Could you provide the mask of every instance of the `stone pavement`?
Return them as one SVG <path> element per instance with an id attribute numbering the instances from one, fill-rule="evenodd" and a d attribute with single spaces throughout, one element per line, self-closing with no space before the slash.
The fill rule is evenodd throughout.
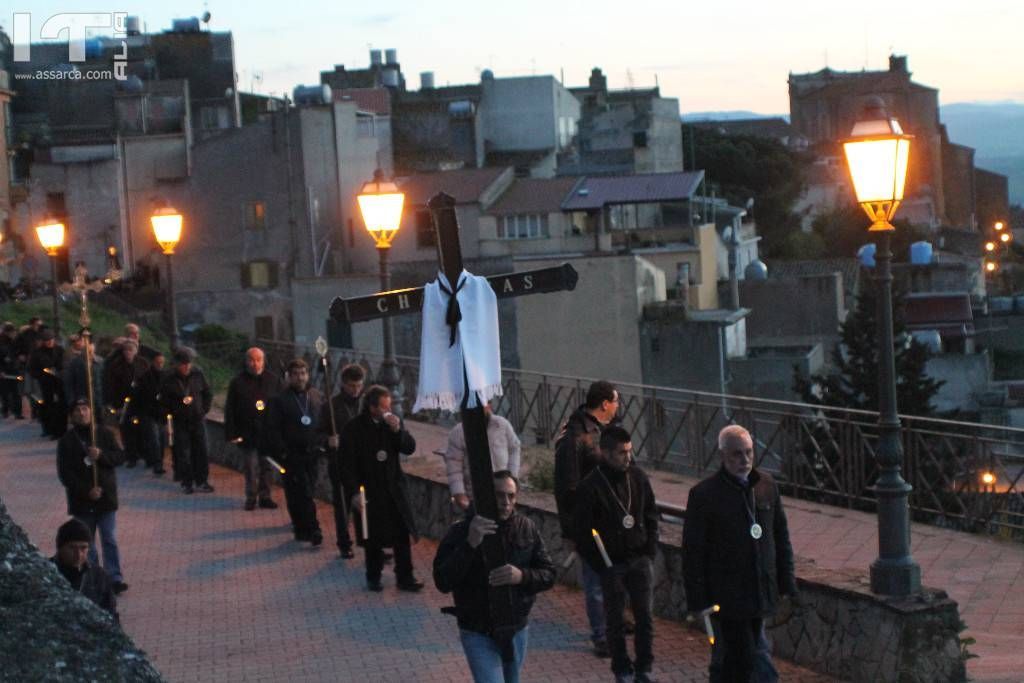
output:
<path id="1" fill-rule="evenodd" d="M 967 671 L 972 681 L 991 683 L 1019 683 L 1024 680 L 1024 544 L 914 523 L 912 527 L 912 553 L 922 570 L 923 584 L 944 590 L 959 603 L 960 615 L 969 628 L 961 635 L 974 637 L 977 642 L 968 649 L 980 657 L 967 661 Z M 873 514 L 834 507 L 786 497 L 784 501 L 794 550 L 797 555 L 827 569 L 851 569 L 866 572 L 877 555 L 877 517 Z M 697 481 L 693 478 L 664 472 L 650 472 L 653 487 L 659 500 L 685 506 L 690 487 Z M 421 451 L 444 449 L 446 430 L 428 425 L 415 425 L 413 429 Z M 679 529 L 663 524 L 662 541 L 678 543 Z"/>
<path id="2" fill-rule="evenodd" d="M 329 507 L 317 505 L 327 541 L 319 550 L 292 540 L 285 509 L 242 511 L 242 476 L 216 465 L 210 474 L 216 493 L 185 496 L 166 477 L 157 479 L 143 469 L 119 470 L 118 534 L 126 580 L 132 588 L 120 599 L 121 625 L 169 681 L 469 681 L 454 621 L 437 610 L 451 601 L 429 586 L 430 564 L 437 544 L 422 540 L 414 549 L 414 561 L 428 587 L 417 596 L 397 592 L 388 573 L 382 595 L 365 592 L 361 559 L 342 563 L 333 547 L 334 531 Z M 66 518 L 64 493 L 55 475 L 55 443 L 37 438 L 38 427 L 30 422 L 0 422 L 0 495 L 13 517 L 47 556 L 51 553 L 56 529 Z M 610 681 L 608 661 L 596 659 L 587 651 L 581 593 L 560 587 L 540 596 L 531 621 L 530 646 L 523 681 Z M 671 621 L 657 620 L 656 674 L 659 681 L 704 681 L 709 652 L 702 635 Z M 810 682 L 830 679 L 780 662 L 783 681 Z"/>

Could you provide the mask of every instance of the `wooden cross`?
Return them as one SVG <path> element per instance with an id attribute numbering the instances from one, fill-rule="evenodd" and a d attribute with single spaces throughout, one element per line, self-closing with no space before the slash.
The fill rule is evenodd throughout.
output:
<path id="1" fill-rule="evenodd" d="M 490 451 L 486 428 L 487 421 L 482 402 L 472 408 L 468 407 L 469 391 L 466 385 L 461 408 L 461 414 L 476 510 L 480 514 L 493 520 L 497 520 L 497 508 Z M 330 314 L 333 319 L 351 323 L 398 315 L 418 313 L 422 310 L 424 288 L 419 287 L 382 292 L 368 296 L 345 299 L 338 297 L 331 303 Z M 574 289 L 579 278 L 571 264 L 566 263 L 559 266 L 517 273 L 491 276 L 487 278 L 498 298 L 506 298 Z M 451 284 L 457 283 L 463 267 L 454 197 L 440 192 L 428 202 L 437 236 L 437 245 L 440 269 Z M 508 587 L 491 587 L 490 592 L 490 608 L 496 639 L 513 636 L 516 617 L 512 609 L 511 594 Z M 492 535 L 485 538 L 482 546 L 486 567 L 491 569 L 505 564 L 504 550 L 496 537 Z"/>

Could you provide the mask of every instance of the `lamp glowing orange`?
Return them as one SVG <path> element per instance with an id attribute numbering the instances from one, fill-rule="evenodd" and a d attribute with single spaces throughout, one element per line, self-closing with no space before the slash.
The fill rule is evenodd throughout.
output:
<path id="1" fill-rule="evenodd" d="M 59 249 L 63 246 L 65 237 L 65 225 L 58 220 L 53 219 L 44 221 L 35 228 L 39 242 L 46 252 L 48 256 L 56 256 Z"/>
<path id="2" fill-rule="evenodd" d="M 168 255 L 173 254 L 175 248 L 181 237 L 183 216 L 172 207 L 166 206 L 156 210 L 150 218 L 155 237 L 164 254 Z"/>
<path id="3" fill-rule="evenodd" d="M 898 121 L 888 115 L 881 99 L 876 97 L 868 100 L 862 116 L 854 126 L 849 139 L 843 143 L 844 150 L 858 202 L 873 221 L 870 231 L 890 231 L 895 229 L 890 222 L 903 198 L 912 137 L 904 133 Z"/>
<path id="4" fill-rule="evenodd" d="M 981 479 L 983 484 L 988 485 L 993 485 L 996 481 L 996 476 L 991 472 L 987 471 L 982 474 Z"/>
<path id="5" fill-rule="evenodd" d="M 376 169 L 373 180 L 364 184 L 357 198 L 366 229 L 372 236 L 377 247 L 384 249 L 389 247 L 400 226 L 405 196 L 392 181 L 385 181 L 382 170 Z"/>

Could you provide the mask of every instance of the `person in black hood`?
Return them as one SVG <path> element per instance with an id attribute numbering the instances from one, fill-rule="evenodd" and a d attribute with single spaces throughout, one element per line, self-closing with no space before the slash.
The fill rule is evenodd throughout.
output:
<path id="1" fill-rule="evenodd" d="M 180 471 L 182 491 L 190 495 L 195 490 L 206 493 L 215 490 L 208 482 L 209 472 L 205 418 L 211 407 L 212 393 L 202 371 L 192 366 L 193 353 L 180 347 L 173 355 L 174 366 L 169 374 L 163 380 L 160 391 L 161 406 L 165 415 L 170 413 L 173 430 L 173 451 L 176 464 Z"/>
<path id="2" fill-rule="evenodd" d="M 313 493 L 318 471 L 318 459 L 323 449 L 325 439 L 317 424 L 322 414 L 323 396 L 318 390 L 309 386 L 309 367 L 303 359 L 293 359 L 287 367 L 288 386 L 271 401 L 268 419 L 268 434 L 271 440 L 271 450 L 280 460 L 285 469 L 283 476 L 286 505 L 293 527 L 294 538 L 298 541 L 309 541 L 314 548 L 322 543 L 323 538 L 317 517 Z"/>
<path id="3" fill-rule="evenodd" d="M 653 622 L 651 610 L 653 581 L 653 566 L 658 540 L 658 518 L 653 490 L 646 474 L 632 462 L 632 446 L 630 434 L 624 428 L 613 426 L 602 431 L 599 441 L 604 461 L 593 469 L 579 485 L 575 520 L 577 548 L 585 563 L 601 577 L 608 641 L 612 659 L 611 667 L 617 681 L 649 682 L 653 661 Z M 627 594 L 631 605 L 635 622 L 635 662 L 630 660 L 627 652 L 623 624 L 623 616 Z M 597 543 L 598 534 L 606 552 L 602 554 Z"/>
<path id="4" fill-rule="evenodd" d="M 720 431 L 718 441 L 722 465 L 717 473 L 694 486 L 689 493 L 683 537 L 683 571 L 687 610 L 694 614 L 717 604 L 721 609 L 712 619 L 717 631 L 709 670 L 712 683 L 747 683 L 755 669 L 768 673 L 763 680 L 773 679 L 769 644 L 764 631 L 764 618 L 774 614 L 781 594 L 797 602 L 793 554 L 779 491 L 772 477 L 754 467 L 753 441 L 748 431 L 739 425 L 728 425 Z"/>
<path id="5" fill-rule="evenodd" d="M 244 510 L 253 511 L 258 504 L 260 508 L 275 509 L 279 506 L 271 498 L 272 469 L 265 457 L 270 455 L 266 430 L 268 411 L 271 400 L 282 391 L 282 381 L 275 373 L 265 371 L 265 355 L 262 349 L 253 346 L 245 353 L 245 369 L 232 379 L 228 389 L 224 415 L 225 434 L 228 441 L 236 443 L 242 454 L 242 465 L 245 478 L 245 495 Z"/>
<path id="6" fill-rule="evenodd" d="M 119 549 L 116 538 L 116 513 L 118 506 L 116 467 L 123 462 L 124 456 L 114 435 L 108 428 L 96 426 L 96 447 L 91 446 L 91 423 L 93 416 L 87 399 L 81 398 L 73 404 L 71 415 L 72 426 L 57 443 L 57 470 L 60 481 L 66 490 L 69 514 L 86 524 L 90 530 L 89 563 L 98 566 L 98 555 L 93 537 L 98 528 L 103 552 L 103 566 L 113 581 L 115 592 L 120 593 L 127 589 L 122 574 Z"/>
<path id="7" fill-rule="evenodd" d="M 568 420 L 555 445 L 555 496 L 564 547 L 571 551 L 575 549 L 575 509 L 578 483 L 602 460 L 599 444 L 601 430 L 613 421 L 619 408 L 619 395 L 614 385 L 606 381 L 596 381 L 589 387 L 585 403 Z M 584 592 L 586 610 L 595 654 L 601 657 L 609 657 L 600 577 L 585 563 L 581 563 L 581 582 Z"/>
<path id="8" fill-rule="evenodd" d="M 491 520 L 479 515 L 468 516 L 452 525 L 439 546 L 433 565 L 434 582 L 440 592 L 453 594 L 455 606 L 444 610 L 456 614 L 465 656 L 475 681 L 490 681 L 502 679 L 507 683 L 518 681 L 528 642 L 528 617 L 537 593 L 551 589 L 556 572 L 538 530 L 531 520 L 514 512 L 519 483 L 510 471 L 494 472 L 494 486 L 498 509 L 498 520 Z M 491 621 L 489 587 L 510 585 L 511 598 L 518 621 L 510 640 L 496 639 L 494 627 Z M 507 564 L 491 570 L 487 570 L 481 546 L 484 537 L 494 533 L 501 539 Z"/>
<path id="9" fill-rule="evenodd" d="M 340 435 L 347 424 L 361 412 L 362 398 L 366 371 L 359 365 L 352 362 L 341 369 L 341 389 L 324 408 L 325 413 L 321 419 L 321 428 L 328 437 L 328 471 L 331 487 L 338 548 L 343 559 L 350 559 L 354 557 L 352 537 L 349 532 L 348 507 L 348 497 L 343 485 L 341 473 Z M 328 410 L 333 411 L 333 421 L 331 415 Z"/>
<path id="10" fill-rule="evenodd" d="M 51 559 L 59 572 L 68 581 L 72 588 L 109 613 L 115 621 L 119 621 L 112 581 L 107 573 L 100 567 L 90 564 L 87 559 L 91 536 L 89 528 L 80 520 L 72 518 L 66 522 L 58 529 L 56 543 L 57 552 Z"/>

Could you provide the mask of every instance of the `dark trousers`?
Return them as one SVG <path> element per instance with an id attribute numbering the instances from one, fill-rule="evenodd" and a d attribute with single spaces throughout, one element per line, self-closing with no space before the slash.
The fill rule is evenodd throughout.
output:
<path id="1" fill-rule="evenodd" d="M 43 404 L 40 408 L 40 417 L 44 434 L 58 437 L 63 436 L 67 429 L 67 411 L 61 386 L 50 381 L 40 382 L 43 393 Z"/>
<path id="2" fill-rule="evenodd" d="M 721 619 L 713 616 L 713 625 L 716 630 L 716 640 L 709 669 L 711 683 L 750 683 L 755 669 L 755 663 L 763 634 L 763 619 Z"/>
<path id="3" fill-rule="evenodd" d="M 240 447 L 242 458 L 242 466 L 245 482 L 245 501 L 268 500 L 272 498 L 270 492 L 272 477 L 272 469 L 263 456 L 256 448 Z"/>
<path id="4" fill-rule="evenodd" d="M 414 577 L 409 534 L 406 530 L 405 533 L 399 533 L 392 545 L 394 557 L 394 569 L 397 581 L 404 583 L 412 581 Z M 384 564 L 384 546 L 370 538 L 364 545 L 366 565 L 366 580 L 375 581 L 380 580 Z M 369 523 L 372 537 L 373 523 L 371 519 Z"/>
<path id="5" fill-rule="evenodd" d="M 146 465 L 156 470 L 162 469 L 163 451 L 159 431 L 156 421 L 152 417 L 142 416 L 134 419 L 139 419 L 139 424 L 132 426 L 135 428 L 139 455 L 144 461 Z"/>
<path id="6" fill-rule="evenodd" d="M 19 382 L 15 380 L 2 379 L 0 382 L 0 401 L 2 401 L 2 412 L 4 416 L 13 415 L 20 417 L 22 414 L 22 401 L 19 386 Z"/>
<path id="7" fill-rule="evenodd" d="M 140 435 L 139 424 L 133 424 L 133 418 L 126 416 L 118 425 L 124 449 L 126 463 L 136 463 L 142 455 L 140 445 Z"/>
<path id="8" fill-rule="evenodd" d="M 653 569 L 651 560 L 646 555 L 615 564 L 612 568 L 602 572 L 601 577 L 606 623 L 606 636 L 612 658 L 612 672 L 618 675 L 635 672 L 650 672 L 653 662 L 653 633 L 652 600 Z M 627 594 L 631 605 L 635 622 L 635 666 L 628 656 L 623 628 L 623 617 Z"/>
<path id="9" fill-rule="evenodd" d="M 204 424 L 186 425 L 174 424 L 174 437 L 173 452 L 182 485 L 202 484 L 207 482 L 209 474 L 206 433 Z"/>
<path id="10" fill-rule="evenodd" d="M 304 454 L 290 454 L 283 465 L 286 470 L 283 476 L 286 504 L 296 538 L 304 541 L 315 532 L 320 530 L 313 498 L 313 489 L 318 471 L 318 462 L 316 457 Z"/>
<path id="11" fill-rule="evenodd" d="M 352 549 L 353 543 L 349 530 L 348 505 L 349 501 L 342 484 L 342 480 L 340 471 L 339 454 L 335 452 L 329 454 L 328 472 L 331 485 L 331 491 L 337 539 L 337 545 L 340 550 Z"/>

